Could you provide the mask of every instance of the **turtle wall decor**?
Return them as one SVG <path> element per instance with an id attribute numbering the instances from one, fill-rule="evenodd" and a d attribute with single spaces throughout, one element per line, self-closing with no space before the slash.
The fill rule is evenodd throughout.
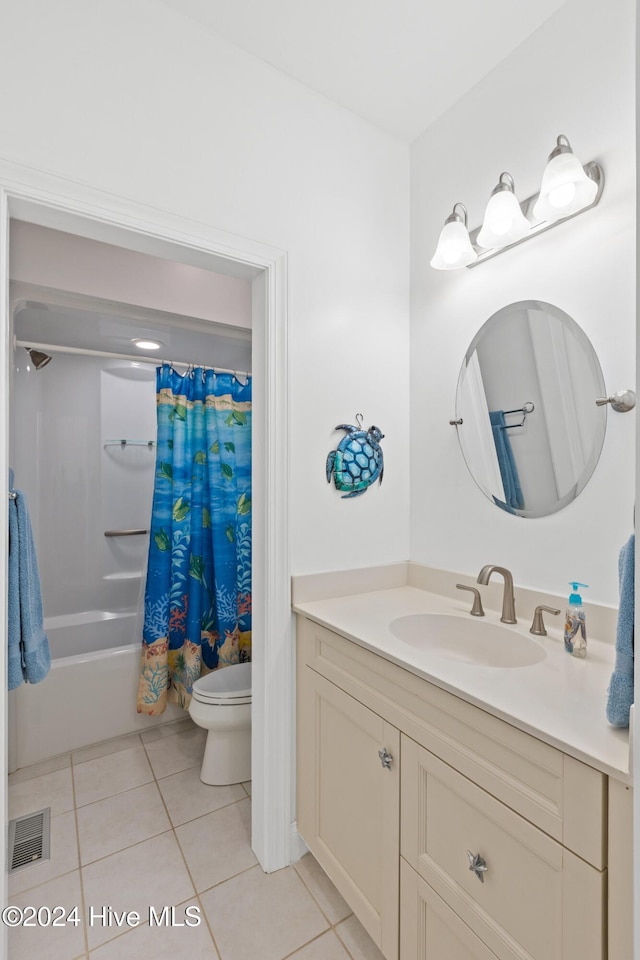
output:
<path id="1" fill-rule="evenodd" d="M 362 429 L 363 414 L 356 414 L 357 426 L 346 424 L 337 425 L 334 429 L 346 431 L 346 435 L 339 443 L 336 450 L 332 450 L 327 456 L 326 467 L 327 482 L 330 483 L 333 474 L 336 490 L 347 491 L 342 498 L 352 498 L 363 494 L 378 478 L 382 482 L 384 467 L 384 460 L 380 442 L 384 435 L 377 426 L 373 425 L 366 431 Z"/>

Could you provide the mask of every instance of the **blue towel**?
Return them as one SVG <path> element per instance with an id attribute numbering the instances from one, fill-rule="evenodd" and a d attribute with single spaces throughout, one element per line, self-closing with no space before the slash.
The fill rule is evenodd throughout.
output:
<path id="1" fill-rule="evenodd" d="M 607 718 L 612 725 L 620 727 L 628 727 L 630 707 L 634 701 L 634 563 L 635 537 L 633 533 L 620 552 L 618 567 L 619 572 L 620 598 L 616 635 L 616 660 L 608 691 Z"/>
<path id="2" fill-rule="evenodd" d="M 50 651 L 47 637 L 44 631 L 40 581 L 30 520 L 24 493 L 15 490 L 15 498 L 9 498 L 8 619 L 8 687 L 13 690 L 25 680 L 30 683 L 37 683 L 46 676 L 50 668 Z"/>
<path id="3" fill-rule="evenodd" d="M 511 445 L 507 430 L 504 412 L 500 410 L 489 413 L 498 462 L 503 484 L 506 506 L 512 510 L 524 509 L 524 501 Z M 496 504 L 500 505 L 500 501 L 496 500 Z"/>

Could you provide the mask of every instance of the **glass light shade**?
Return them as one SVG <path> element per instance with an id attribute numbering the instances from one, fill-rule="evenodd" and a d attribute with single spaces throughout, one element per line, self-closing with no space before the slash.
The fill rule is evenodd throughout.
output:
<path id="1" fill-rule="evenodd" d="M 477 259 L 477 253 L 472 247 L 466 225 L 461 220 L 456 220 L 445 223 L 440 235 L 435 253 L 430 263 L 433 268 L 443 270 L 455 269 L 466 266 Z"/>
<path id="2" fill-rule="evenodd" d="M 477 242 L 482 248 L 496 249 L 515 242 L 521 239 L 529 232 L 531 225 L 522 212 L 520 205 L 514 193 L 510 190 L 502 190 L 492 195 L 489 200 L 486 209 L 482 227 L 477 237 Z"/>
<path id="3" fill-rule="evenodd" d="M 549 160 L 544 172 L 539 197 L 534 206 L 533 213 L 536 219 L 543 221 L 553 221 L 573 214 L 590 205 L 595 198 L 598 188 L 596 182 L 588 177 L 578 159 L 573 153 L 565 152 Z"/>

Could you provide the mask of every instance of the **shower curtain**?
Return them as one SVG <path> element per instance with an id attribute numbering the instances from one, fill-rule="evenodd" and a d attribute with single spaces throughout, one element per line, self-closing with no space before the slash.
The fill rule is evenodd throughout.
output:
<path id="1" fill-rule="evenodd" d="M 170 700 L 188 709 L 194 681 L 204 672 L 251 659 L 251 379 L 244 385 L 233 375 L 197 367 L 182 375 L 166 363 L 157 369 L 157 456 L 144 609 L 143 641 L 137 703 L 138 713 L 161 714 Z"/>

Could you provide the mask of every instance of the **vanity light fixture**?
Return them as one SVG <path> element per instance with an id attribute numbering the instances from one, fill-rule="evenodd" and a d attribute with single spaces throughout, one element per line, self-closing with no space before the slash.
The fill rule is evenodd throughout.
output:
<path id="1" fill-rule="evenodd" d="M 516 199 L 513 178 L 508 172 L 503 172 L 488 201 L 482 226 L 467 232 L 467 208 L 461 203 L 456 203 L 441 232 L 431 266 L 440 270 L 451 270 L 466 266 L 471 268 L 585 211 L 598 203 L 604 189 L 604 174 L 600 165 L 593 160 L 583 166 L 573 153 L 569 140 L 565 135 L 560 135 L 550 156 L 543 175 L 540 191 L 520 202 Z M 464 211 L 463 215 L 457 212 L 458 208 Z"/>
<path id="2" fill-rule="evenodd" d="M 506 170 L 500 176 L 498 183 L 493 189 L 486 208 L 482 227 L 477 237 L 477 244 L 483 248 L 497 249 L 516 242 L 525 237 L 531 229 L 531 223 L 527 220 L 515 195 L 515 186 L 513 178 Z"/>
<path id="3" fill-rule="evenodd" d="M 439 237 L 438 244 L 434 255 L 430 262 L 433 268 L 441 270 L 450 270 L 469 265 L 477 259 L 477 253 L 472 246 L 467 227 L 467 210 L 463 203 L 455 203 L 452 212 L 446 220 Z M 456 212 L 456 208 L 462 208 L 463 214 Z"/>
<path id="4" fill-rule="evenodd" d="M 573 153 L 568 137 L 559 135 L 555 147 L 549 156 L 547 165 L 544 171 L 539 197 L 533 208 L 533 214 L 536 219 L 551 222 L 578 212 L 593 204 L 599 186 L 586 172 L 579 160 Z"/>

